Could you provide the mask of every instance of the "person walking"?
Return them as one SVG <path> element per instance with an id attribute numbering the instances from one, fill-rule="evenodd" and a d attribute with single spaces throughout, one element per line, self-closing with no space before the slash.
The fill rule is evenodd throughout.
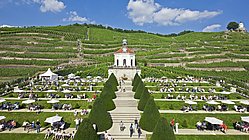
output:
<path id="1" fill-rule="evenodd" d="M 133 131 L 133 124 L 131 124 L 130 127 L 130 137 L 132 137 L 133 133 L 134 129 Z"/>
<path id="2" fill-rule="evenodd" d="M 37 127 L 37 133 L 40 133 L 40 125 L 39 118 L 36 123 Z"/>
<path id="3" fill-rule="evenodd" d="M 170 122 L 172 129 L 173 131 L 174 128 L 174 119 Z"/>
<path id="4" fill-rule="evenodd" d="M 140 138 L 140 136 L 142 133 L 140 126 L 138 124 L 137 130 L 138 134 L 138 138 Z"/>
<path id="5" fill-rule="evenodd" d="M 124 131 L 124 123 L 121 121 L 119 125 L 120 125 L 120 131 Z"/>
<path id="6" fill-rule="evenodd" d="M 125 87 L 123 87 L 123 92 L 125 92 Z"/>
<path id="7" fill-rule="evenodd" d="M 138 121 L 136 117 L 134 121 L 135 126 L 136 130 L 138 127 Z"/>

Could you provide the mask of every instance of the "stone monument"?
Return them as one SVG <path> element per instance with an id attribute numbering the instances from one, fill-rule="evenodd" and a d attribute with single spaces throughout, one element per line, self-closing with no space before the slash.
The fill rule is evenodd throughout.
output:
<path id="1" fill-rule="evenodd" d="M 125 80 L 131 80 L 135 75 L 137 72 L 140 76 L 141 72 L 141 70 L 140 68 L 135 66 L 135 53 L 127 47 L 127 40 L 125 39 L 124 38 L 122 47 L 118 51 L 114 53 L 114 65 L 109 67 L 108 72 L 109 77 L 113 72 L 117 79 L 121 79 L 122 78 Z"/>

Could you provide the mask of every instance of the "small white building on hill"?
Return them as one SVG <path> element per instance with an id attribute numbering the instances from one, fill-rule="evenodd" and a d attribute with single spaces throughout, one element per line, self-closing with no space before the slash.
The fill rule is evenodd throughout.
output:
<path id="1" fill-rule="evenodd" d="M 137 72 L 140 76 L 141 72 L 141 70 L 140 68 L 135 66 L 135 53 L 127 47 L 127 41 L 125 38 L 123 41 L 123 45 L 116 53 L 115 51 L 114 58 L 114 65 L 110 67 L 109 66 L 108 73 L 109 77 L 113 72 L 117 79 L 119 79 L 123 78 L 125 80 L 131 80 L 135 75 Z"/>

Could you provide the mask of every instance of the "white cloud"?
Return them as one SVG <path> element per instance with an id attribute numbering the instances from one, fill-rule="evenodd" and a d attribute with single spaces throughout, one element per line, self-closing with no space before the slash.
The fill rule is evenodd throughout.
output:
<path id="1" fill-rule="evenodd" d="M 182 8 L 178 9 L 176 8 L 174 9 L 166 7 L 162 7 L 159 3 L 154 3 L 154 0 L 138 0 L 136 1 L 130 0 L 127 6 L 128 14 L 128 18 L 132 19 L 132 21 L 136 24 L 141 26 L 145 23 L 150 23 L 157 22 L 159 26 L 160 25 L 166 25 L 164 26 L 171 25 L 179 25 L 185 22 L 199 20 L 205 18 L 212 18 L 222 13 L 222 11 L 214 11 L 210 12 L 206 10 L 202 12 L 200 11 L 192 11 L 189 9 L 184 9 Z"/>
<path id="2" fill-rule="evenodd" d="M 215 25 L 208 26 L 203 29 L 203 32 L 209 32 L 217 30 L 220 30 L 218 29 L 222 26 L 218 24 L 213 24 Z"/>
<path id="3" fill-rule="evenodd" d="M 82 17 L 78 16 L 77 12 L 75 11 L 71 11 L 68 13 L 66 13 L 71 15 L 67 18 L 63 18 L 62 22 L 63 21 L 75 21 L 86 22 L 90 22 L 90 19 L 85 18 L 87 17 Z M 96 21 L 91 21 L 94 22 Z"/>
<path id="4" fill-rule="evenodd" d="M 8 3 L 12 2 L 12 0 L 1 0 L 0 3 L 0 8 L 1 8 Z"/>
<path id="5" fill-rule="evenodd" d="M 1 25 L 3 26 L 0 26 L 0 28 L 9 27 L 7 28 L 13 27 L 17 27 L 15 26 L 5 25 Z"/>
<path id="6" fill-rule="evenodd" d="M 20 5 L 20 3 L 19 2 L 15 2 L 16 5 Z"/>
<path id="7" fill-rule="evenodd" d="M 42 4 L 40 8 L 41 11 L 44 12 L 50 11 L 55 13 L 56 12 L 60 12 L 64 9 L 66 8 L 66 4 L 65 6 L 63 2 L 59 2 L 58 0 L 33 0 L 34 3 L 37 3 Z M 28 1 L 29 3 L 29 0 Z"/>

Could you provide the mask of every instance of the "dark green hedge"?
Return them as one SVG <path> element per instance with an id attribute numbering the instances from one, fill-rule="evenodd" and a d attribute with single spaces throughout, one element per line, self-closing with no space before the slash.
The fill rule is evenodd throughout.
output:
<path id="1" fill-rule="evenodd" d="M 140 100 L 138 104 L 138 110 L 143 111 L 144 111 L 146 105 L 148 101 L 151 96 L 150 93 L 149 93 L 147 88 L 145 86 L 142 94 L 140 98 Z"/>
<path id="2" fill-rule="evenodd" d="M 141 81 L 138 86 L 134 95 L 135 100 L 136 99 L 140 99 L 141 96 L 144 90 L 145 86 L 142 81 Z"/>
<path id="3" fill-rule="evenodd" d="M 115 109 L 115 105 L 113 101 L 109 91 L 105 90 L 101 92 L 100 96 L 101 100 L 103 103 L 107 111 L 109 111 Z M 112 90 L 111 88 L 110 90 Z"/>
<path id="4" fill-rule="evenodd" d="M 141 78 L 140 77 L 139 75 L 135 80 L 133 86 L 132 91 L 135 92 L 137 87 L 138 86 L 140 82 L 142 82 Z"/>
<path id="5" fill-rule="evenodd" d="M 160 117 L 154 130 L 152 136 L 150 140 L 176 140 L 174 133 L 168 122 L 164 117 Z"/>
<path id="6" fill-rule="evenodd" d="M 98 140 L 98 137 L 96 131 L 94 130 L 90 120 L 87 118 L 86 117 L 80 125 L 79 128 L 76 133 L 74 139 L 75 140 Z"/>
<path id="7" fill-rule="evenodd" d="M 155 103 L 153 98 L 151 97 L 148 101 L 146 105 L 143 113 L 140 120 L 140 127 L 144 130 L 151 132 L 153 132 L 154 129 L 160 117 L 160 115 L 157 107 Z"/>
<path id="8" fill-rule="evenodd" d="M 88 118 L 89 118 L 91 122 L 96 124 L 98 129 L 98 132 L 104 131 L 109 129 L 110 127 L 111 129 L 112 124 L 111 119 L 103 103 L 99 97 L 95 99 L 95 101 L 91 110 Z"/>

